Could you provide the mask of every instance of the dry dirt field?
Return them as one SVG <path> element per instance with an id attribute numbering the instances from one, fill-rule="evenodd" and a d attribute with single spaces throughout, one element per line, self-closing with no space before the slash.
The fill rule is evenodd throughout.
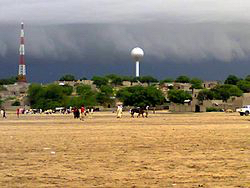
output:
<path id="1" fill-rule="evenodd" d="M 150 114 L 150 118 L 130 118 L 126 111 L 122 119 L 116 119 L 115 114 L 108 112 L 99 112 L 81 122 L 80 120 L 74 120 L 71 115 L 23 115 L 19 119 L 13 114 L 9 114 L 6 120 L 0 119 L 0 187 L 30 187 L 34 188 L 45 187 L 168 187 L 178 188 L 187 187 L 209 187 L 213 188 L 220 187 L 250 187 L 250 116 L 242 117 L 237 113 L 202 113 L 170 114 L 164 113 Z"/>

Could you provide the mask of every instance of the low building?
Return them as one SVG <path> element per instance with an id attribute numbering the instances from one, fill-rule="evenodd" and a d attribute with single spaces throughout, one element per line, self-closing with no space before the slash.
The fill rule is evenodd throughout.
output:
<path id="1" fill-rule="evenodd" d="M 191 89 L 192 84 L 188 83 L 175 83 L 177 82 L 173 83 L 173 88 L 177 90 L 179 90 L 190 91 Z"/>
<path id="2" fill-rule="evenodd" d="M 203 88 L 207 89 L 211 89 L 220 84 L 220 82 L 218 81 L 203 81 L 202 86 Z"/>

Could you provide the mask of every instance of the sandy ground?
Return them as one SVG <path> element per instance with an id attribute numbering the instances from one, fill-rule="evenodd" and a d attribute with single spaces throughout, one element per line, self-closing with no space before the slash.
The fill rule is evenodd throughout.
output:
<path id="1" fill-rule="evenodd" d="M 0 119 L 0 187 L 120 187 L 172 187 L 176 188 L 189 187 L 250 187 L 250 116 L 242 117 L 236 113 L 204 113 L 174 114 L 158 113 L 147 118 L 130 118 L 127 112 L 122 119 L 115 118 L 115 114 L 107 112 L 101 112 L 87 118 L 83 122 L 73 119 L 71 115 L 23 115 L 19 119 L 14 115 L 9 114 L 6 120 Z"/>

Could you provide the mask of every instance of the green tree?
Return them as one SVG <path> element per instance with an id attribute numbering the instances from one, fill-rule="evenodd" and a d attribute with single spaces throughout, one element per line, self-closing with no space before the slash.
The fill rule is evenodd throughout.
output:
<path id="1" fill-rule="evenodd" d="M 66 94 L 61 86 L 55 84 L 51 84 L 46 86 L 42 86 L 38 84 L 32 84 L 29 86 L 28 93 L 28 98 L 30 102 L 32 108 L 37 108 L 45 110 L 49 109 L 53 109 L 57 107 L 66 106 L 67 97 Z"/>
<path id="2" fill-rule="evenodd" d="M 20 102 L 21 101 L 17 100 L 15 101 L 10 105 L 15 106 L 20 106 Z"/>
<path id="3" fill-rule="evenodd" d="M 108 79 L 105 77 L 95 76 L 94 75 L 92 79 L 93 83 L 94 84 L 99 88 L 103 85 L 107 85 L 108 83 Z"/>
<path id="4" fill-rule="evenodd" d="M 131 87 L 127 87 L 122 89 L 118 91 L 116 97 L 124 103 L 124 105 L 135 106 L 144 107 L 147 105 L 153 106 L 161 104 L 163 104 L 163 103 L 165 99 L 162 92 L 156 88 L 152 86 L 146 87 L 138 86 L 135 86 Z"/>
<path id="5" fill-rule="evenodd" d="M 121 76 L 122 80 L 125 81 L 131 81 L 133 78 L 134 77 L 128 76 Z"/>
<path id="6" fill-rule="evenodd" d="M 202 80 L 201 80 L 197 78 L 194 78 L 189 82 L 193 85 L 191 87 L 194 89 L 202 89 L 203 88 L 202 85 Z"/>
<path id="7" fill-rule="evenodd" d="M 197 98 L 199 101 L 208 100 L 213 100 L 214 96 L 214 94 L 211 90 L 207 89 L 202 89 L 204 90 L 201 90 L 198 94 Z"/>
<path id="8" fill-rule="evenodd" d="M 97 95 L 96 98 L 98 103 L 102 105 L 106 105 L 111 104 L 114 102 L 113 95 L 113 91 L 112 87 L 107 85 L 104 85 L 100 87 L 100 91 Z"/>
<path id="9" fill-rule="evenodd" d="M 105 76 L 107 79 L 112 80 L 118 78 L 116 77 L 121 77 L 119 75 L 113 74 L 109 74 Z"/>
<path id="10" fill-rule="evenodd" d="M 88 80 L 88 78 L 86 77 L 83 77 L 79 80 L 83 81 L 81 80 Z"/>
<path id="11" fill-rule="evenodd" d="M 69 102 L 71 106 L 75 106 L 79 107 L 83 105 L 84 104 L 86 106 L 95 106 L 97 103 L 96 99 L 97 93 L 96 91 L 92 90 L 91 86 L 87 85 L 79 85 L 78 87 L 77 85 L 76 91 L 79 96 L 71 98 L 70 102 Z"/>
<path id="12" fill-rule="evenodd" d="M 2 85 L 0 85 L 0 91 L 6 91 L 7 89 Z"/>
<path id="13" fill-rule="evenodd" d="M 132 83 L 136 83 L 140 81 L 140 77 L 132 77 L 131 81 Z"/>
<path id="14" fill-rule="evenodd" d="M 112 82 L 110 83 L 116 86 L 122 85 L 123 80 L 122 76 L 117 75 L 113 74 L 109 74 L 111 75 L 106 75 L 105 77 Z"/>
<path id="15" fill-rule="evenodd" d="M 250 82 L 250 75 L 247 75 L 245 79 L 245 80 Z"/>
<path id="16" fill-rule="evenodd" d="M 63 76 L 58 80 L 61 81 L 75 81 L 76 80 L 74 75 L 68 74 L 67 74 Z"/>
<path id="17" fill-rule="evenodd" d="M 73 91 L 73 87 L 69 85 L 65 84 L 67 85 L 61 86 L 63 91 L 63 93 L 64 93 L 69 96 L 71 95 Z"/>
<path id="18" fill-rule="evenodd" d="M 174 103 L 183 104 L 185 100 L 191 100 L 192 98 L 192 97 L 188 92 L 181 90 L 177 90 L 173 89 L 168 92 L 168 97 L 170 101 Z"/>
<path id="19" fill-rule="evenodd" d="M 175 81 L 171 78 L 165 78 L 165 79 L 160 81 L 160 85 L 163 85 L 165 83 L 171 83 Z"/>
<path id="20" fill-rule="evenodd" d="M 53 101 L 60 101 L 63 97 L 63 88 L 60 86 L 55 84 L 51 84 L 49 85 L 44 88 L 45 90 L 45 95 L 44 95 L 46 99 Z"/>
<path id="21" fill-rule="evenodd" d="M 0 96 L 0 108 L 2 106 L 3 102 L 3 101 Z"/>
<path id="22" fill-rule="evenodd" d="M 225 81 L 224 84 L 226 84 L 237 85 L 238 81 L 242 80 L 241 79 L 234 75 L 229 75 Z"/>
<path id="23" fill-rule="evenodd" d="M 83 105 L 87 106 L 86 105 L 85 101 L 86 102 L 83 98 L 82 96 L 73 96 L 67 99 L 67 107 L 75 107 L 79 108 Z"/>
<path id="24" fill-rule="evenodd" d="M 91 87 L 92 86 L 86 85 L 80 84 L 82 85 L 77 86 L 76 89 L 76 93 L 79 95 L 94 95 L 94 93 Z"/>
<path id="25" fill-rule="evenodd" d="M 0 85 L 9 85 L 13 84 L 17 82 L 17 76 L 11 76 L 13 77 L 2 79 L 0 79 Z"/>
<path id="26" fill-rule="evenodd" d="M 243 93 L 237 86 L 228 84 L 223 84 L 225 85 L 219 85 L 215 87 L 212 89 L 211 90 L 214 94 L 214 98 L 220 100 L 226 101 L 232 96 L 238 96 L 236 97 L 242 96 Z"/>
<path id="27" fill-rule="evenodd" d="M 118 77 L 114 79 L 113 79 L 111 83 L 116 86 L 121 86 L 123 81 L 122 78 Z"/>
<path id="28" fill-rule="evenodd" d="M 250 92 L 250 81 L 245 80 L 241 80 L 237 82 L 237 84 L 238 88 L 239 88 L 244 92 Z"/>
<path id="29" fill-rule="evenodd" d="M 139 77 L 139 81 L 142 83 L 148 83 L 146 84 L 150 85 L 150 83 L 156 83 L 159 81 L 157 79 L 151 76 L 141 76 L 143 77 Z"/>
<path id="30" fill-rule="evenodd" d="M 45 91 L 43 87 L 41 85 L 37 84 L 32 84 L 29 86 L 28 93 L 28 97 L 31 107 L 34 108 L 45 109 L 45 105 L 46 103 L 44 95 L 45 95 Z"/>
<path id="31" fill-rule="evenodd" d="M 190 83 L 190 78 L 184 75 L 177 77 L 177 79 L 175 81 L 179 83 Z"/>

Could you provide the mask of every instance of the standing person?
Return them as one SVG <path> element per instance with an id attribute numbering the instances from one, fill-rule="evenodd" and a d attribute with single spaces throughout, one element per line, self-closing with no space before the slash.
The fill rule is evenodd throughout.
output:
<path id="1" fill-rule="evenodd" d="M 21 109 L 17 108 L 16 113 L 18 118 L 19 118 L 20 110 Z"/>
<path id="2" fill-rule="evenodd" d="M 80 113 L 78 108 L 76 108 L 76 118 L 79 119 L 80 117 Z"/>
<path id="3" fill-rule="evenodd" d="M 7 119 L 5 118 L 7 118 L 5 109 L 3 109 L 3 118 Z"/>
<path id="4" fill-rule="evenodd" d="M 3 119 L 3 110 L 2 108 L 0 112 L 2 117 Z"/>
<path id="5" fill-rule="evenodd" d="M 122 105 L 118 105 L 117 110 L 117 118 L 121 118 L 122 116 Z"/>
<path id="6" fill-rule="evenodd" d="M 85 108 L 83 104 L 80 110 L 81 112 L 80 116 L 80 120 L 84 121 L 85 112 Z"/>
<path id="7" fill-rule="evenodd" d="M 94 111 L 94 110 L 93 106 L 90 111 L 91 117 L 92 119 Z"/>
<path id="8" fill-rule="evenodd" d="M 148 117 L 149 110 L 149 106 L 147 105 L 145 109 L 146 116 L 144 117 Z"/>
<path id="9" fill-rule="evenodd" d="M 72 108 L 72 109 L 74 117 L 75 120 L 77 117 L 77 110 L 79 110 L 75 107 Z"/>

